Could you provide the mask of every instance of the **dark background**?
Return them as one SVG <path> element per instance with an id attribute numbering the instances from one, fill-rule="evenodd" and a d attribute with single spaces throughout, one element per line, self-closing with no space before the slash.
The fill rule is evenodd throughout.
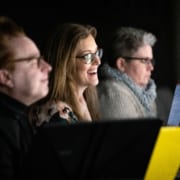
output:
<path id="1" fill-rule="evenodd" d="M 23 26 L 27 34 L 38 44 L 39 48 L 43 51 L 49 34 L 58 23 L 69 22 L 69 21 L 94 25 L 98 31 L 97 42 L 99 46 L 103 48 L 108 41 L 108 34 L 117 27 L 122 26 L 132 26 L 142 28 L 155 34 L 158 40 L 154 48 L 154 55 L 156 60 L 156 64 L 153 76 L 158 86 L 165 86 L 169 87 L 173 90 L 178 79 L 179 79 L 178 75 L 177 58 L 176 53 L 178 48 L 177 45 L 177 33 L 176 29 L 178 22 L 177 13 L 180 8 L 177 8 L 178 0 L 143 0 L 139 1 L 135 0 L 125 0 L 107 1 L 103 0 L 91 1 L 68 1 L 60 1 L 56 8 L 52 7 L 48 7 L 20 8 L 0 8 L 0 15 L 6 15 L 12 17 L 19 24 Z"/>

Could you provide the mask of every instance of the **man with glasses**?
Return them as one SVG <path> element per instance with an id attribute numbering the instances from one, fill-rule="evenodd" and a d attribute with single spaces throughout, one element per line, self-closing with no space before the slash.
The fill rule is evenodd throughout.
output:
<path id="1" fill-rule="evenodd" d="M 48 75 L 52 68 L 41 56 L 38 48 L 34 42 L 27 36 L 21 27 L 19 27 L 11 18 L 0 16 L 0 45 L 1 49 L 0 54 L 0 179 L 18 179 L 21 177 L 26 157 L 30 148 L 33 136 L 33 130 L 32 126 L 29 122 L 27 115 L 28 109 L 29 106 L 45 96 L 46 96 L 49 90 L 48 85 Z"/>
<path id="2" fill-rule="evenodd" d="M 113 34 L 105 52 L 106 54 L 104 64 L 100 68 L 99 72 L 99 76 L 100 82 L 98 86 L 98 92 L 100 100 L 101 106 L 101 113 L 103 119 L 123 119 L 134 118 L 155 117 L 157 116 L 156 103 L 155 104 L 156 94 L 156 86 L 154 81 L 151 77 L 152 71 L 154 70 L 154 66 L 153 47 L 156 41 L 156 37 L 152 33 L 139 29 L 131 27 L 121 27 L 116 30 Z"/>

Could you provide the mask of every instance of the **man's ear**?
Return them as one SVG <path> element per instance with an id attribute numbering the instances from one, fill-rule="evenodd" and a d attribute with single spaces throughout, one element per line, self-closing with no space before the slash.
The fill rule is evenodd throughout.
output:
<path id="1" fill-rule="evenodd" d="M 126 64 L 125 60 L 126 59 L 124 59 L 120 57 L 120 59 L 119 57 L 116 61 L 116 67 L 122 72 L 126 71 L 125 70 L 125 62 Z"/>
<path id="2" fill-rule="evenodd" d="M 8 87 L 12 88 L 13 86 L 12 80 L 11 77 L 12 76 L 10 72 L 8 70 L 2 69 L 0 71 L 0 84 L 1 84 Z"/>

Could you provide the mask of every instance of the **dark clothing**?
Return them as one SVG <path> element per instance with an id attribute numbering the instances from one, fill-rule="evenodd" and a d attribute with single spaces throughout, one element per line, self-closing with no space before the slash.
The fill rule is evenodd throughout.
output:
<path id="1" fill-rule="evenodd" d="M 69 111 L 68 115 L 69 115 L 71 121 L 70 123 L 66 120 L 68 119 L 65 119 L 59 116 L 59 112 L 55 113 L 50 119 L 50 121 L 43 124 L 42 126 L 45 126 L 54 125 L 52 126 L 57 125 L 65 125 L 74 124 L 78 123 L 78 119 L 77 118 L 72 111 Z"/>
<path id="2" fill-rule="evenodd" d="M 29 107 L 6 95 L 0 92 L 0 180 L 9 179 L 27 179 L 27 178 L 31 179 L 31 163 L 31 150 L 33 143 L 34 134 L 37 133 L 37 129 L 33 128 L 33 127 L 29 122 L 28 117 L 28 113 Z M 58 112 L 52 117 L 48 123 L 44 123 L 43 126 L 60 125 L 68 125 L 67 119 L 60 118 Z M 78 122 L 75 116 L 69 111 L 71 118 L 73 124 Z"/>
<path id="3" fill-rule="evenodd" d="M 4 94 L 0 93 L 0 179 L 15 179 L 21 177 L 21 173 L 23 172 L 24 163 L 30 147 L 32 142 L 33 132 L 32 126 L 29 123 L 27 115 L 28 108 L 27 106 L 8 96 Z"/>
<path id="4" fill-rule="evenodd" d="M 24 172 L 29 175 L 24 177 L 26 180 L 39 179 L 53 179 L 58 177 L 59 173 L 61 173 L 62 172 L 61 167 L 59 170 L 59 166 L 56 165 L 60 163 L 59 162 L 58 157 L 55 150 L 53 144 L 58 146 L 60 144 L 56 144 L 56 141 L 62 137 L 54 136 L 53 136 L 47 131 L 46 133 L 42 133 L 44 130 L 53 127 L 59 127 L 59 131 L 61 131 L 60 127 L 67 126 L 71 124 L 76 124 L 79 122 L 75 115 L 74 115 L 72 111 L 68 110 L 69 119 L 70 121 L 59 116 L 59 112 L 57 112 L 51 116 L 48 122 L 46 121 L 36 128 L 36 134 L 33 141 L 31 150 L 29 154 L 26 166 L 26 170 Z"/>

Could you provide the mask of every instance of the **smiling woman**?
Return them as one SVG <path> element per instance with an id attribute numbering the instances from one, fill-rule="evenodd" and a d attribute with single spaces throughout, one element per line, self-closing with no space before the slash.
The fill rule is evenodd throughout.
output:
<path id="1" fill-rule="evenodd" d="M 79 122 L 84 121 L 91 121 L 99 119 L 99 106 L 96 89 L 96 86 L 99 82 L 98 76 L 97 74 L 98 68 L 101 62 L 102 53 L 102 49 L 99 49 L 97 44 L 95 40 L 97 32 L 96 28 L 92 26 L 74 23 L 66 23 L 64 24 L 60 24 L 52 34 L 49 39 L 45 52 L 45 56 L 48 62 L 52 65 L 53 69 L 50 75 L 50 90 L 48 96 L 39 103 L 42 109 L 46 107 L 49 102 L 55 102 L 56 106 L 61 101 L 66 103 L 65 107 L 72 109 Z M 59 111 L 63 111 L 58 105 Z M 71 123 L 71 121 L 67 121 L 67 123 Z"/>

